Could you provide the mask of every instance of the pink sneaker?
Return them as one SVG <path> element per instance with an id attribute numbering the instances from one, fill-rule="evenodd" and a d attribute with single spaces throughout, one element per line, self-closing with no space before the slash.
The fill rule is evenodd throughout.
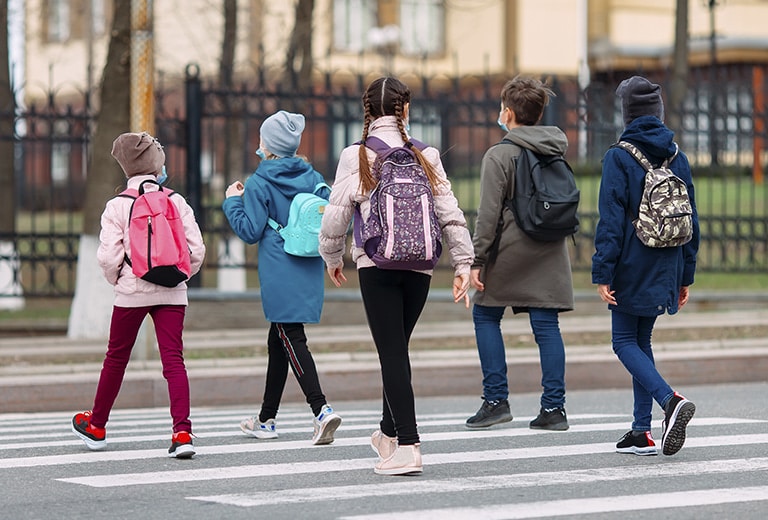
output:
<path id="1" fill-rule="evenodd" d="M 397 439 L 393 437 L 389 437 L 380 430 L 376 430 L 371 436 L 371 447 L 381 460 L 388 459 L 397 448 Z"/>
<path id="2" fill-rule="evenodd" d="M 422 462 L 419 443 L 412 445 L 406 445 L 398 446 L 391 456 L 378 462 L 375 466 L 374 470 L 376 474 L 387 475 L 408 475 L 421 474 L 423 469 Z"/>

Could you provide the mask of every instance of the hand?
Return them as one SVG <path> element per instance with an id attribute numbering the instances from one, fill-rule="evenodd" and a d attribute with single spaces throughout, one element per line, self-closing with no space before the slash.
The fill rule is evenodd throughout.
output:
<path id="1" fill-rule="evenodd" d="M 479 291 L 484 291 L 484 283 L 480 281 L 480 268 L 473 268 L 470 272 L 470 282 L 472 287 Z"/>
<path id="2" fill-rule="evenodd" d="M 236 181 L 227 187 L 225 194 L 226 198 L 237 196 L 242 196 L 244 192 L 244 184 L 240 181 Z"/>
<path id="3" fill-rule="evenodd" d="M 343 265 L 335 267 L 327 267 L 327 271 L 329 276 L 336 287 L 341 287 L 342 283 L 348 281 L 343 273 Z"/>
<path id="4" fill-rule="evenodd" d="M 689 290 L 688 286 L 682 286 L 680 289 L 678 301 L 678 308 L 680 309 L 688 302 L 689 296 Z"/>
<path id="5" fill-rule="evenodd" d="M 617 303 L 615 297 L 614 298 L 615 291 L 611 290 L 609 284 L 599 284 L 597 287 L 598 294 L 603 301 L 609 304 L 616 305 Z"/>
<path id="6" fill-rule="evenodd" d="M 470 299 L 467 293 L 470 285 L 470 278 L 468 274 L 463 274 L 454 277 L 453 286 L 453 292 L 454 302 L 457 303 L 463 299 L 465 304 L 465 308 L 469 308 Z"/>

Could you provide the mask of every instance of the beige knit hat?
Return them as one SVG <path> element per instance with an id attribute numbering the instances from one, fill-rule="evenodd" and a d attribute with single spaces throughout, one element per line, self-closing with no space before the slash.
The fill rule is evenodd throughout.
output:
<path id="1" fill-rule="evenodd" d="M 165 162 L 165 154 L 159 142 L 147 132 L 140 133 L 123 133 L 114 140 L 111 155 L 117 160 L 127 177 L 145 174 L 158 174 Z"/>

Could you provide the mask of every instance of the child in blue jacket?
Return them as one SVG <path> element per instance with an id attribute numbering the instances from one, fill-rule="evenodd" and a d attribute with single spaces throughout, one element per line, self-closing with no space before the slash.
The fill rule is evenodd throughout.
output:
<path id="1" fill-rule="evenodd" d="M 661 444 L 663 455 L 673 455 L 681 449 L 686 437 L 686 428 L 695 411 L 695 405 L 670 387 L 655 367 L 651 343 L 652 332 L 657 316 L 665 313 L 674 314 L 688 302 L 689 286 L 693 284 L 699 240 L 699 229 L 691 170 L 686 156 L 681 151 L 669 164 L 670 169 L 686 183 L 693 211 L 693 237 L 688 243 L 674 247 L 647 247 L 637 237 L 633 223 L 637 215 L 644 184 L 645 169 L 625 150 L 613 146 L 604 156 L 598 205 L 600 218 L 595 231 L 595 251 L 592 261 L 592 282 L 597 285 L 598 294 L 612 312 L 612 340 L 614 352 L 632 376 L 634 397 L 633 426 L 616 445 L 616 452 L 643 455 L 656 455 L 657 449 L 651 434 L 651 413 L 654 400 L 664 409 Z M 663 124 L 664 110 L 660 87 L 639 76 L 633 76 L 620 84 L 616 92 L 621 99 L 625 127 L 620 139 L 636 146 L 656 166 L 675 154 L 674 133 Z"/>
<path id="2" fill-rule="evenodd" d="M 243 183 L 239 181 L 232 183 L 226 190 L 223 210 L 234 232 L 248 244 L 258 244 L 258 271 L 263 309 L 270 326 L 268 338 L 268 364 L 263 402 L 258 415 L 244 419 L 239 426 L 243 432 L 258 439 L 277 438 L 275 421 L 290 366 L 314 414 L 312 444 L 331 444 L 342 419 L 328 404 L 321 388 L 313 358 L 307 346 L 304 323 L 316 323 L 320 321 L 324 295 L 324 265 L 321 257 L 300 257 L 287 254 L 283 248 L 284 240 L 268 223 L 269 218 L 285 226 L 293 196 L 303 192 L 312 192 L 324 179 L 309 163 L 296 155 L 305 125 L 305 116 L 280 110 L 265 120 L 260 129 L 260 146 L 256 153 L 263 159 L 255 172 Z M 327 200 L 331 191 L 325 186 L 316 193 Z"/>

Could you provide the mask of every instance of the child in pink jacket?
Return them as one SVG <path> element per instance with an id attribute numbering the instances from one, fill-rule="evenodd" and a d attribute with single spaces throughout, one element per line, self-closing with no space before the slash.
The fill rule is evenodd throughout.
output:
<path id="1" fill-rule="evenodd" d="M 167 381 L 173 427 L 172 441 L 168 456 L 178 458 L 190 458 L 195 454 L 191 435 L 189 383 L 183 357 L 182 331 L 187 302 L 187 286 L 184 281 L 173 287 L 166 287 L 149 282 L 135 276 L 125 259 L 130 252 L 128 229 L 132 198 L 118 196 L 108 201 L 101 217 L 100 244 L 96 255 L 106 280 L 114 287 L 115 296 L 107 351 L 101 372 L 92 410 L 76 414 L 72 420 L 72 431 L 92 450 L 101 450 L 107 447 L 105 426 L 120 389 L 128 362 L 142 322 L 149 313 L 153 321 L 164 375 Z M 137 189 L 144 181 L 156 181 L 161 184 L 165 181 L 165 154 L 159 142 L 147 133 L 124 133 L 116 138 L 111 152 L 124 171 L 129 189 Z M 178 195 L 169 197 L 177 206 L 182 220 L 190 255 L 191 277 L 200 270 L 205 254 L 203 239 L 192 209 L 183 197 Z"/>

